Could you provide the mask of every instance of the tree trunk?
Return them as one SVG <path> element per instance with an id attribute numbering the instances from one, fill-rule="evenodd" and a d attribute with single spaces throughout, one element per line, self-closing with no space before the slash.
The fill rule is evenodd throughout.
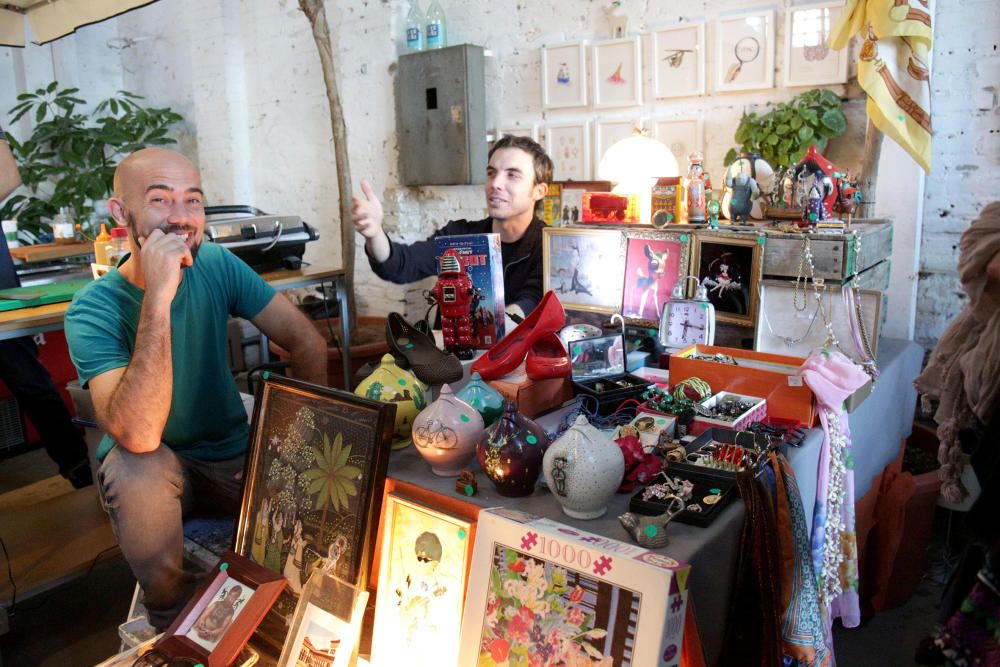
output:
<path id="1" fill-rule="evenodd" d="M 346 128 L 337 81 L 335 63 L 323 0 L 299 0 L 300 9 L 305 13 L 311 24 L 314 39 L 319 53 L 329 105 L 340 203 L 340 220 L 343 267 L 345 271 L 345 296 L 347 300 L 351 338 L 356 334 L 356 306 L 354 298 L 355 252 L 355 233 L 351 221 L 351 201 L 352 195 L 350 169 L 346 137 Z M 343 355 L 348 355 L 350 350 L 343 350 Z"/>
<path id="2" fill-rule="evenodd" d="M 863 200 L 858 215 L 859 217 L 870 218 L 875 216 L 876 192 L 881 151 L 884 135 L 874 124 L 872 120 L 868 117 L 866 132 L 864 152 L 861 165 L 860 184 Z"/>

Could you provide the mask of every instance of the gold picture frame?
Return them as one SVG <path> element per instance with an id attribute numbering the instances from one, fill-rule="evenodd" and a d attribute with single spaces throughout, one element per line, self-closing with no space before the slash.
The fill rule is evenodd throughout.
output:
<path id="1" fill-rule="evenodd" d="M 570 226 L 543 229 L 543 288 L 545 292 L 554 291 L 564 307 L 575 310 L 610 314 L 618 311 L 621 305 L 625 260 L 625 238 L 620 229 L 608 228 L 587 228 Z"/>
<path id="2" fill-rule="evenodd" d="M 715 307 L 716 320 L 750 328 L 755 327 L 759 300 L 758 286 L 762 275 L 762 262 L 765 239 L 764 235 L 742 234 L 705 233 L 700 231 L 694 235 L 690 265 L 692 273 L 707 290 L 709 300 Z M 689 284 L 689 297 L 694 295 Z"/>
<path id="3" fill-rule="evenodd" d="M 664 301 L 668 300 L 677 281 L 683 279 L 688 273 L 692 241 L 692 233 L 676 231 L 635 230 L 630 229 L 624 232 L 626 238 L 625 267 L 621 312 L 628 323 L 658 328 Z"/>

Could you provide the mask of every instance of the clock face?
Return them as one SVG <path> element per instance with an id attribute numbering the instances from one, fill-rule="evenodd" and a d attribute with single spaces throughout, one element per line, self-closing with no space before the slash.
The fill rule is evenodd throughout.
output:
<path id="1" fill-rule="evenodd" d="M 714 324 L 713 320 L 714 312 L 711 304 L 699 301 L 685 300 L 681 301 L 666 301 L 661 325 L 661 340 L 663 345 L 667 347 L 682 347 L 697 343 L 705 344 L 710 342 L 710 333 Z"/>

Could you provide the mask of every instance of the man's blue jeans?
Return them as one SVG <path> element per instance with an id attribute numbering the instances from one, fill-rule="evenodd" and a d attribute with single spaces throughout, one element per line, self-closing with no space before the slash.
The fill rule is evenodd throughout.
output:
<path id="1" fill-rule="evenodd" d="M 160 630 L 167 628 L 192 595 L 195 585 L 194 574 L 183 569 L 183 518 L 190 515 L 238 515 L 242 492 L 243 456 L 223 461 L 203 461 L 179 456 L 164 444 L 153 452 L 137 454 L 117 445 L 108 453 L 98 473 L 101 498 L 123 553 L 144 592 L 151 625 Z"/>

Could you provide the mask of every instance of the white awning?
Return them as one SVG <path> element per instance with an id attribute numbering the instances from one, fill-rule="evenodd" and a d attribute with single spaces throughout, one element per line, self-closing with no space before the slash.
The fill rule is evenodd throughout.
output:
<path id="1" fill-rule="evenodd" d="M 156 0 L 8 0 L 0 2 L 0 45 L 24 47 L 25 43 L 25 17 L 30 22 L 34 43 L 43 44 L 54 40 L 73 32 L 79 27 L 102 21 L 135 8 L 154 2 Z"/>

